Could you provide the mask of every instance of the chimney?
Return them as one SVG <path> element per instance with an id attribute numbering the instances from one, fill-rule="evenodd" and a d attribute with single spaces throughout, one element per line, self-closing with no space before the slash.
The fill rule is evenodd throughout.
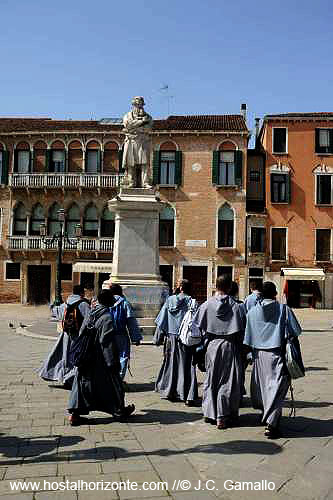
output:
<path id="1" fill-rule="evenodd" d="M 244 119 L 246 123 L 247 115 L 246 117 L 247 111 L 247 106 L 244 102 L 242 105 L 241 103 L 241 108 L 240 110 L 241 114 L 244 118 Z"/>
<path id="2" fill-rule="evenodd" d="M 256 130 L 255 135 L 256 139 L 258 139 L 260 126 L 260 118 L 255 118 L 255 132 Z"/>

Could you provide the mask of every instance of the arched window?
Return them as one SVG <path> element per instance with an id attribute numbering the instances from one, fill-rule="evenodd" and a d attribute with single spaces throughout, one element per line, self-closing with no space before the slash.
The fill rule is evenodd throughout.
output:
<path id="1" fill-rule="evenodd" d="M 40 225 L 45 222 L 44 215 L 44 211 L 42 205 L 38 203 L 33 208 L 30 220 L 30 235 L 39 235 L 40 233 Z"/>
<path id="2" fill-rule="evenodd" d="M 114 238 L 115 228 L 115 226 L 114 213 L 110 211 L 106 206 L 102 213 L 101 224 L 101 237 L 109 237 Z"/>
<path id="3" fill-rule="evenodd" d="M 86 236 L 97 237 L 98 235 L 98 215 L 96 207 L 94 205 L 90 205 L 86 207 L 84 215 L 83 226 L 83 235 Z"/>
<path id="4" fill-rule="evenodd" d="M 160 212 L 159 231 L 159 246 L 174 246 L 174 219 L 175 217 L 174 210 L 169 204 Z"/>
<path id="5" fill-rule="evenodd" d="M 66 168 L 66 153 L 64 144 L 60 141 L 56 141 L 52 144 L 52 148 L 50 152 L 51 156 L 49 170 L 50 172 L 61 173 L 65 172 Z"/>
<path id="6" fill-rule="evenodd" d="M 234 214 L 232 208 L 228 204 L 224 204 L 219 210 L 218 215 L 218 248 L 230 247 L 234 247 Z"/>
<path id="7" fill-rule="evenodd" d="M 79 207 L 75 204 L 73 204 L 69 209 L 67 213 L 66 222 L 66 230 L 69 237 L 74 237 L 76 232 L 76 225 L 80 224 L 80 212 Z"/>
<path id="8" fill-rule="evenodd" d="M 15 150 L 14 157 L 14 168 L 15 172 L 22 173 L 26 173 L 30 172 L 30 166 L 31 158 L 30 147 L 28 143 L 22 143 L 18 144 Z"/>
<path id="9" fill-rule="evenodd" d="M 87 145 L 86 149 L 85 162 L 85 169 L 86 173 L 91 173 L 91 174 L 100 172 L 101 156 L 100 145 L 95 141 L 90 141 Z"/>
<path id="10" fill-rule="evenodd" d="M 60 232 L 60 223 L 58 219 L 58 212 L 61 208 L 59 204 L 58 203 L 54 203 L 51 207 L 49 211 L 48 222 L 48 236 L 52 236 L 57 233 Z"/>
<path id="11" fill-rule="evenodd" d="M 14 210 L 13 236 L 14 235 L 26 235 L 27 225 L 27 216 L 25 207 L 22 203 L 18 203 Z"/>

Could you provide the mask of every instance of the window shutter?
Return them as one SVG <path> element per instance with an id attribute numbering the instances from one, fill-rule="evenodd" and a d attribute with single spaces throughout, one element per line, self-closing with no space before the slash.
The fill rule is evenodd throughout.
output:
<path id="1" fill-rule="evenodd" d="M 273 174 L 270 174 L 270 184 L 271 198 L 271 202 L 274 203 L 276 201 L 274 197 L 273 180 Z"/>
<path id="2" fill-rule="evenodd" d="M 212 170 L 212 184 L 217 185 L 219 184 L 218 174 L 219 164 L 220 152 L 218 151 L 213 151 Z"/>
<path id="3" fill-rule="evenodd" d="M 101 173 L 101 150 L 98 150 L 97 153 L 97 173 Z"/>
<path id="4" fill-rule="evenodd" d="M 286 199 L 287 203 L 291 203 L 291 177 L 290 173 L 286 175 Z"/>
<path id="5" fill-rule="evenodd" d="M 332 155 L 333 151 L 333 130 L 332 128 L 329 132 L 329 151 Z"/>
<path id="6" fill-rule="evenodd" d="M 235 181 L 237 185 L 241 187 L 242 185 L 242 170 L 243 172 L 242 163 L 243 155 L 242 151 L 238 150 L 236 150 L 235 153 Z"/>
<path id="7" fill-rule="evenodd" d="M 118 170 L 120 174 L 124 174 L 125 172 L 125 168 L 124 170 L 122 165 L 123 161 L 123 151 L 121 148 L 118 152 Z"/>
<path id="8" fill-rule="evenodd" d="M 84 173 L 88 172 L 87 171 L 88 161 L 88 151 L 86 148 L 85 152 L 84 165 Z"/>
<path id="9" fill-rule="evenodd" d="M 29 161 L 29 171 L 30 173 L 33 172 L 33 152 L 34 151 L 30 150 Z"/>
<path id="10" fill-rule="evenodd" d="M 15 148 L 13 152 L 14 156 L 14 172 L 17 172 L 18 170 L 18 153 L 16 149 Z"/>
<path id="11" fill-rule="evenodd" d="M 320 189 L 320 176 L 318 175 L 316 175 L 316 202 L 317 204 L 321 204 L 322 203 L 320 195 L 321 190 Z"/>
<path id="12" fill-rule="evenodd" d="M 319 133 L 320 132 L 319 129 L 315 129 L 315 152 L 318 153 L 320 152 L 320 148 Z"/>
<path id="13" fill-rule="evenodd" d="M 175 154 L 175 184 L 179 186 L 180 185 L 182 184 L 182 151 L 176 151 Z"/>
<path id="14" fill-rule="evenodd" d="M 2 151 L 2 167 L 1 184 L 3 184 L 7 185 L 8 184 L 8 180 L 9 162 L 9 151 Z"/>
<path id="15" fill-rule="evenodd" d="M 64 151 L 64 159 L 65 157 L 64 166 L 64 172 L 68 172 L 68 151 L 66 148 Z"/>
<path id="16" fill-rule="evenodd" d="M 45 172 L 51 172 L 51 160 L 52 150 L 48 149 L 46 149 L 45 154 Z"/>
<path id="17" fill-rule="evenodd" d="M 153 185 L 156 185 L 160 183 L 160 151 L 154 151 L 153 154 Z"/>

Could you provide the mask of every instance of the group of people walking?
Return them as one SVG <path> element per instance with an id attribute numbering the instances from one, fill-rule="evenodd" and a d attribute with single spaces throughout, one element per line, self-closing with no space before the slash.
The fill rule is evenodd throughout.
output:
<path id="1" fill-rule="evenodd" d="M 277 291 L 273 282 L 265 282 L 262 287 L 254 281 L 250 283 L 251 293 L 243 303 L 237 299 L 238 285 L 227 276 L 217 277 L 215 295 L 199 306 L 191 296 L 189 280 L 180 281 L 174 294 L 167 297 L 155 321 L 157 326 L 153 340 L 154 344 L 163 346 L 163 362 L 156 381 L 156 390 L 162 398 L 175 402 L 182 401 L 188 406 L 197 406 L 198 399 L 197 367 L 205 372 L 202 397 L 202 409 L 205 422 L 223 429 L 237 425 L 242 399 L 245 393 L 245 370 L 249 363 L 253 363 L 250 387 L 250 394 L 253 407 L 261 411 L 260 422 L 266 426 L 265 435 L 269 438 L 280 437 L 279 424 L 282 413 L 282 407 L 290 382 L 284 360 L 285 334 L 287 326 L 289 335 L 298 336 L 301 332 L 300 326 L 290 307 L 277 303 Z M 142 340 L 141 332 L 131 306 L 124 296 L 121 287 L 115 284 L 109 289 L 101 291 L 96 300 L 89 301 L 84 298 L 84 288 L 78 285 L 73 288 L 73 294 L 56 311 L 57 318 L 61 324 L 61 332 L 55 345 L 39 372 L 42 379 L 57 381 L 71 389 L 68 407 L 70 425 L 79 425 L 87 420 L 81 415 L 87 415 L 91 411 L 101 411 L 112 414 L 117 419 L 124 420 L 135 411 L 134 405 L 125 405 L 124 378 L 129 364 L 131 344 L 139 345 Z M 77 348 L 79 338 L 87 352 L 85 364 L 75 363 L 72 352 Z M 195 340 L 192 344 L 184 342 L 183 335 L 185 318 L 187 328 Z M 90 336 L 89 343 L 83 343 Z"/>
<path id="2" fill-rule="evenodd" d="M 254 281 L 251 285 L 251 293 L 243 303 L 235 298 L 238 289 L 237 284 L 225 275 L 217 278 L 215 295 L 202 304 L 194 313 L 192 319 L 192 334 L 199 332 L 201 339 L 200 345 L 189 346 L 180 342 L 179 335 L 183 319 L 188 311 L 191 300 L 190 291 L 190 283 L 186 280 L 182 280 L 176 294 L 168 298 L 156 319 L 157 327 L 154 338 L 155 344 L 160 345 L 164 342 L 164 357 L 161 369 L 156 382 L 156 389 L 162 397 L 174 401 L 183 401 L 188 405 L 195 405 L 198 397 L 196 365 L 206 372 L 203 388 L 202 401 L 202 409 L 205 421 L 222 429 L 237 425 L 239 410 L 244 392 L 245 371 L 250 358 L 253 363 L 250 388 L 250 393 L 253 407 L 261 411 L 260 422 L 266 426 L 265 435 L 269 438 L 280 437 L 279 424 L 282 413 L 282 405 L 287 393 L 290 381 L 284 361 L 284 340 L 287 323 L 289 335 L 300 336 L 301 329 L 295 316 L 289 307 L 278 303 L 276 299 L 277 291 L 273 282 L 265 282 L 259 291 L 260 285 Z"/>

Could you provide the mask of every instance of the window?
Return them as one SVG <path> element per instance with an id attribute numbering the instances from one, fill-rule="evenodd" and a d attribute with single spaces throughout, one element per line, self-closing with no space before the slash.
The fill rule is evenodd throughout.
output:
<path id="1" fill-rule="evenodd" d="M 161 151 L 160 156 L 160 184 L 171 185 L 175 185 L 175 151 L 171 152 Z"/>
<path id="2" fill-rule="evenodd" d="M 48 234 L 49 236 L 53 236 L 55 234 L 60 232 L 61 225 L 58 219 L 58 212 L 61 208 L 59 204 L 55 203 L 56 204 L 53 204 L 49 211 L 48 224 Z"/>
<path id="3" fill-rule="evenodd" d="M 290 200 L 290 175 L 287 173 L 271 173 L 271 199 L 272 203 L 288 203 Z"/>
<path id="4" fill-rule="evenodd" d="M 251 227 L 251 252 L 254 253 L 263 253 L 265 252 L 266 242 L 266 229 L 261 227 Z"/>
<path id="5" fill-rule="evenodd" d="M 114 213 L 107 209 L 106 207 L 103 211 L 101 221 L 101 237 L 107 237 L 114 238 L 115 228 L 115 226 Z"/>
<path id="6" fill-rule="evenodd" d="M 89 205 L 85 210 L 83 224 L 83 235 L 86 236 L 97 237 L 98 235 L 98 226 L 99 224 L 97 210 L 95 206 L 93 205 Z"/>
<path id="7" fill-rule="evenodd" d="M 333 154 L 333 129 L 316 129 L 315 134 L 315 152 L 319 154 Z"/>
<path id="8" fill-rule="evenodd" d="M 2 183 L 3 171 L 3 153 L 0 149 L 0 183 Z"/>
<path id="9" fill-rule="evenodd" d="M 182 151 L 165 151 L 154 151 L 153 160 L 153 184 L 160 184 L 164 186 L 176 186 L 181 184 L 182 180 Z"/>
<path id="10" fill-rule="evenodd" d="M 61 280 L 67 281 L 71 281 L 72 279 L 72 264 L 64 263 L 62 263 L 61 266 L 61 270 L 60 272 L 61 276 Z"/>
<path id="11" fill-rule="evenodd" d="M 287 256 L 286 251 L 286 245 L 287 229 L 285 228 L 272 228 L 272 234 L 271 232 L 272 242 L 272 251 L 271 249 L 272 260 L 276 260 L 285 261 Z"/>
<path id="12" fill-rule="evenodd" d="M 233 267 L 231 266 L 218 266 L 217 269 L 217 277 L 224 275 L 228 276 L 231 280 L 233 277 Z"/>
<path id="13" fill-rule="evenodd" d="M 316 261 L 331 261 L 331 229 L 316 229 Z"/>
<path id="14" fill-rule="evenodd" d="M 264 276 L 263 269 L 261 268 L 249 268 L 248 291 L 249 295 L 251 293 L 250 286 L 251 282 L 256 282 L 257 286 L 258 286 L 259 283 L 262 287 L 263 281 L 263 274 Z"/>
<path id="15" fill-rule="evenodd" d="M 40 235 L 40 225 L 45 222 L 44 213 L 42 206 L 40 204 L 36 204 L 33 209 L 30 220 L 30 229 L 29 234 L 32 235 Z"/>
<path id="16" fill-rule="evenodd" d="M 324 205 L 328 205 L 332 204 L 332 175 L 328 175 L 322 174 L 324 175 L 318 175 L 316 176 L 317 184 L 317 204 L 319 205 L 323 204 Z"/>
<path id="17" fill-rule="evenodd" d="M 159 245 L 161 246 L 174 247 L 174 209 L 169 205 L 162 210 L 160 214 L 159 229 Z"/>
<path id="18" fill-rule="evenodd" d="M 16 163 L 17 161 L 16 167 L 16 171 L 19 173 L 29 173 L 30 169 L 30 151 L 28 150 L 17 150 L 16 153 Z"/>
<path id="19" fill-rule="evenodd" d="M 60 173 L 65 172 L 65 151 L 63 150 L 52 150 L 51 155 L 51 166 L 50 170 L 51 172 Z"/>
<path id="20" fill-rule="evenodd" d="M 100 152 L 99 150 L 87 149 L 86 152 L 86 172 L 89 173 L 98 173 L 99 171 L 100 157 Z"/>
<path id="21" fill-rule="evenodd" d="M 80 212 L 79 207 L 75 204 L 73 204 L 68 211 L 66 221 L 66 230 L 69 237 L 74 237 L 75 235 L 76 229 L 76 225 L 80 224 Z"/>
<path id="22" fill-rule="evenodd" d="M 218 247 L 221 248 L 234 247 L 234 215 L 233 211 L 229 205 L 225 203 L 220 209 L 218 213 Z"/>
<path id="23" fill-rule="evenodd" d="M 22 235 L 22 236 L 27 234 L 27 219 L 26 210 L 23 204 L 19 203 L 14 210 L 13 232 L 13 235 Z"/>
<path id="24" fill-rule="evenodd" d="M 8 174 L 9 156 L 9 152 L 4 150 L 0 150 L 0 184 L 8 184 Z"/>
<path id="25" fill-rule="evenodd" d="M 273 128 L 273 153 L 287 153 L 287 128 Z"/>
<path id="26" fill-rule="evenodd" d="M 242 151 L 238 150 L 231 151 L 213 151 L 212 178 L 212 183 L 217 186 L 242 186 Z"/>
<path id="27" fill-rule="evenodd" d="M 250 170 L 250 181 L 253 182 L 260 182 L 260 172 L 255 170 Z"/>
<path id="28" fill-rule="evenodd" d="M 20 263 L 13 263 L 7 262 L 5 268 L 5 279 L 8 280 L 20 280 Z"/>

